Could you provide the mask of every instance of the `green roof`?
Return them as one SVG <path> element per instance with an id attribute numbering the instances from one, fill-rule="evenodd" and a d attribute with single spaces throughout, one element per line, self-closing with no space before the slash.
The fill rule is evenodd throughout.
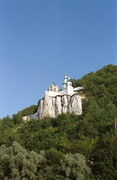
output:
<path id="1" fill-rule="evenodd" d="M 71 82 L 70 78 L 67 82 Z"/>
<path id="2" fill-rule="evenodd" d="M 54 82 L 53 83 L 52 85 L 56 86 Z"/>

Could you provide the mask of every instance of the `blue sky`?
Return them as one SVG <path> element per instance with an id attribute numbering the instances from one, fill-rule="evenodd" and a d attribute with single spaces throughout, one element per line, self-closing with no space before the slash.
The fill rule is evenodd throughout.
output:
<path id="1" fill-rule="evenodd" d="M 73 78 L 77 79 L 80 78 L 91 71 L 95 71 L 104 66 L 109 64 L 113 64 L 117 65 L 117 10 L 116 0 L 0 0 L 0 118 L 1 118 L 7 115 L 11 115 L 24 108 L 37 103 L 38 100 L 44 96 L 44 92 L 53 81 L 60 86 L 63 80 L 65 74 L 69 74 Z"/>

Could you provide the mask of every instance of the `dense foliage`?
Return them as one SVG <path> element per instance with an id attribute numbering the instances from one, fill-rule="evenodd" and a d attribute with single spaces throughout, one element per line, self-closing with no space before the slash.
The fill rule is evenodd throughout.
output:
<path id="1" fill-rule="evenodd" d="M 55 118 L 46 118 L 40 121 L 31 120 L 25 124 L 22 120 L 22 114 L 25 115 L 29 114 L 29 108 L 15 114 L 12 118 L 8 117 L 1 119 L 0 124 L 0 164 L 0 179 L 10 179 L 37 180 L 35 179 L 44 180 L 116 180 L 117 176 L 117 131 L 115 125 L 117 114 L 117 66 L 109 65 L 94 73 L 92 72 L 86 75 L 82 79 L 76 80 L 72 80 L 74 87 L 79 86 L 84 86 L 85 88 L 81 94 L 85 94 L 86 98 L 83 103 L 83 114 L 79 116 L 72 114 L 62 114 Z M 35 105 L 34 109 L 38 107 Z"/>
<path id="2" fill-rule="evenodd" d="M 37 107 L 37 105 L 33 105 L 31 106 L 26 108 L 19 112 L 23 113 L 22 114 L 22 116 L 32 115 L 33 114 L 37 112 L 38 105 Z"/>

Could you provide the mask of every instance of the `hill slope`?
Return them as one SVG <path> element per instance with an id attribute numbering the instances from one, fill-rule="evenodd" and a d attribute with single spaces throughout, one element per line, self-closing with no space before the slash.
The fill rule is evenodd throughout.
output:
<path id="1" fill-rule="evenodd" d="M 28 179 L 57 180 L 75 180 L 79 179 L 105 180 L 116 180 L 117 174 L 117 158 L 115 155 L 117 151 L 117 133 L 115 129 L 115 123 L 117 116 L 117 66 L 112 65 L 108 65 L 96 72 L 92 72 L 86 75 L 82 79 L 76 80 L 72 80 L 74 87 L 79 86 L 84 86 L 85 88 L 83 92 L 87 98 L 83 103 L 83 114 L 79 116 L 72 114 L 63 114 L 54 119 L 52 118 L 46 118 L 41 121 L 35 121 L 33 120 L 26 123 L 22 122 L 22 112 L 22 111 L 12 117 L 14 118 L 6 117 L 0 121 L 1 132 L 0 133 L 0 141 L 1 145 L 0 150 L 1 161 L 2 167 L 0 176 L 1 180 L 6 178 L 11 179 L 16 177 Z"/>

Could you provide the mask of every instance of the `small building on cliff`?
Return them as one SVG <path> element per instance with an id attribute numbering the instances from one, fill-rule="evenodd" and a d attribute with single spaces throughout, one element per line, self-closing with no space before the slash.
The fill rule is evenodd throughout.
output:
<path id="1" fill-rule="evenodd" d="M 80 95 L 78 95 L 78 91 L 81 90 L 85 89 L 82 87 L 73 88 L 71 78 L 70 80 L 70 76 L 65 75 L 64 80 L 62 86 L 63 87 L 59 90 L 58 86 L 53 83 L 53 84 L 49 86 L 49 89 L 45 91 L 45 96 L 40 101 L 37 113 L 36 113 L 33 115 L 23 117 L 23 120 L 38 119 L 42 119 L 45 117 L 53 117 L 53 118 L 58 116 L 59 114 L 64 113 L 71 112 L 69 113 L 74 113 L 78 115 L 82 114 L 82 99 L 84 99 L 84 97 Z"/>

